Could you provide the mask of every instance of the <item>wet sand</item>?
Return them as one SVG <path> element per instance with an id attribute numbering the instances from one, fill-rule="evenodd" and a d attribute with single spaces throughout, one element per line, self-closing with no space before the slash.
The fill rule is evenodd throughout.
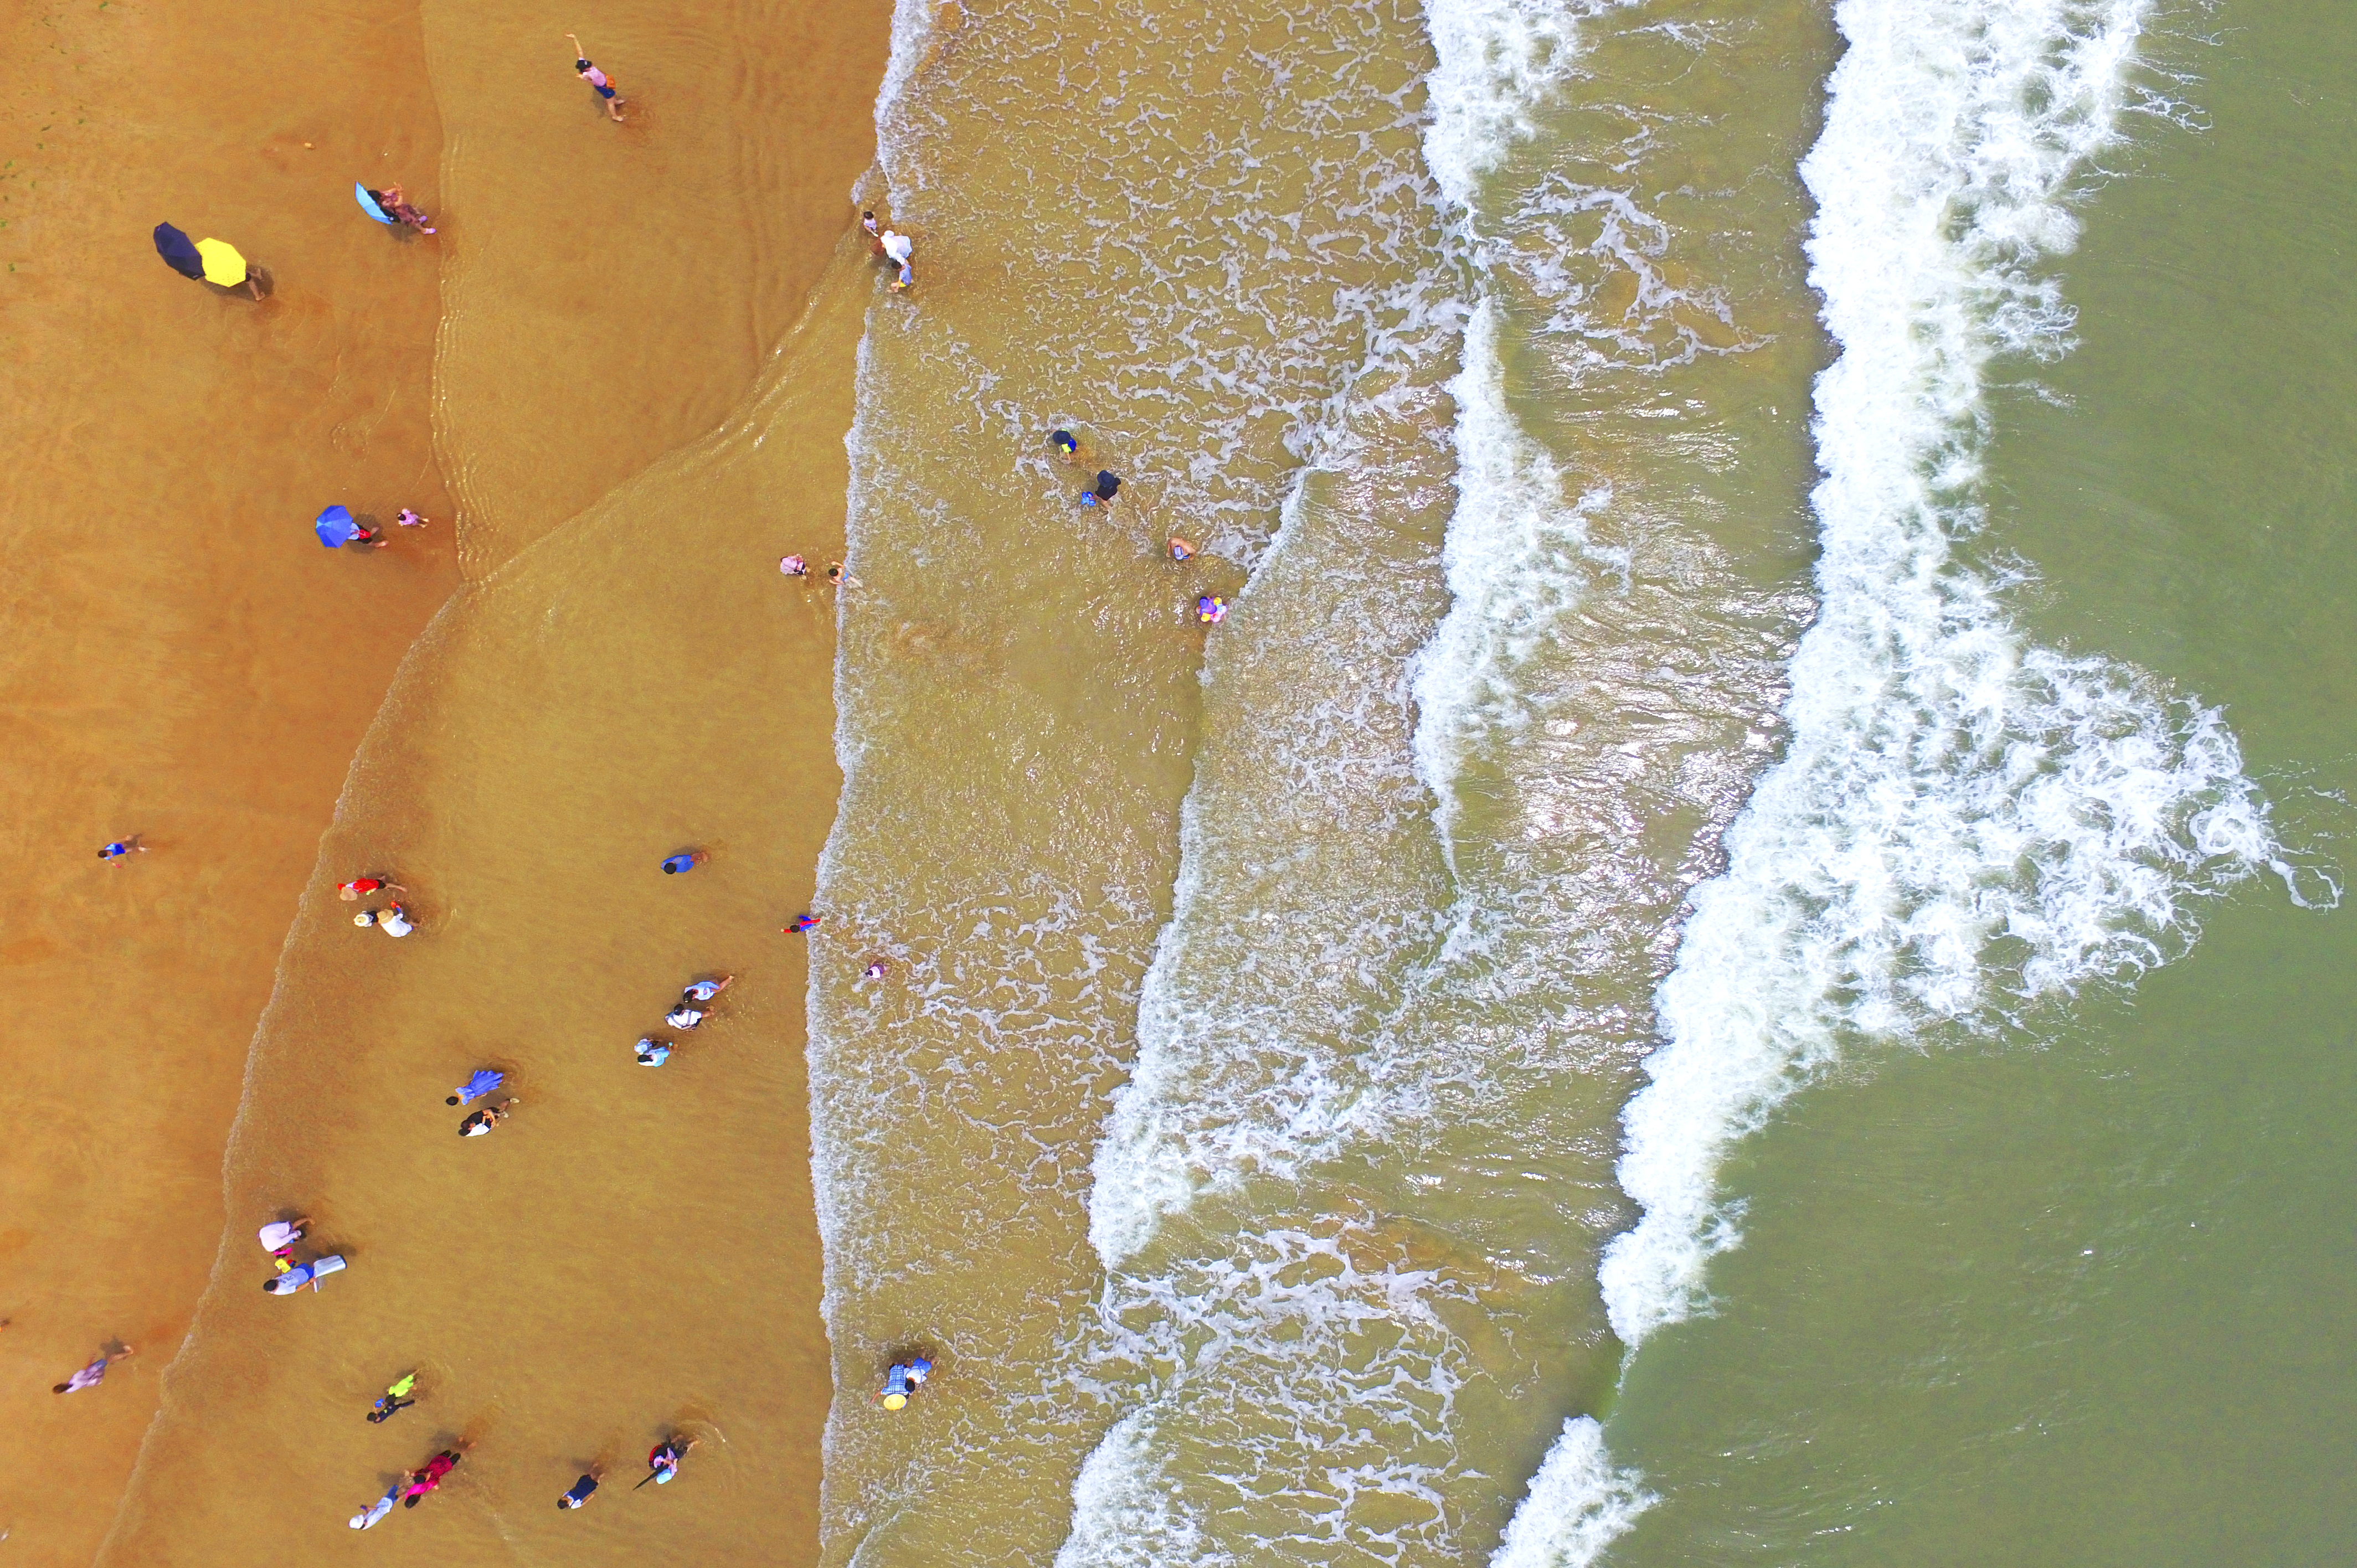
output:
<path id="1" fill-rule="evenodd" d="M 135 4 L 17 7 L 0 27 L 0 122 L 12 160 L 0 183 L 0 298 L 12 395 L 0 399 L 5 597 L 0 597 L 0 810 L 9 874 L 0 881 L 0 1110 L 11 1134 L 0 1156 L 0 1529 L 11 1562 L 90 1563 L 207 1276 L 221 1226 L 221 1159 L 256 1018 L 350 757 L 408 645 L 456 582 L 450 510 L 430 455 L 428 392 L 438 287 L 435 246 L 354 219 L 353 168 L 387 169 L 430 191 L 439 141 L 410 6 L 361 2 L 259 37 L 199 7 Z M 271 273 L 276 290 L 262 304 L 176 276 L 156 257 L 148 232 L 159 220 L 231 241 Z M 308 521 L 332 500 L 385 518 L 411 504 L 435 520 L 382 551 L 323 551 Z M 113 1337 L 139 1347 L 98 1389 L 56 1399 L 48 1390 Z M 153 852 L 107 866 L 96 846 L 136 832 Z"/>
<path id="2" fill-rule="evenodd" d="M 405 666 L 403 654 L 466 569 L 475 580 L 745 401 L 845 230 L 844 194 L 867 160 L 886 15 L 748 5 L 705 12 L 694 30 L 642 5 L 574 21 L 646 116 L 613 128 L 572 73 L 560 29 L 526 62 L 481 59 L 508 41 L 456 5 L 361 5 L 272 31 L 200 11 L 116 3 L 102 10 L 26 13 L 5 26 L 6 123 L 36 151 L 0 177 L 8 346 L 41 392 L 7 404 L 9 589 L 0 648 L 17 762 L 0 780 L 16 855 L 0 922 L 14 1140 L 5 1157 L 0 1462 L 40 1486 L 0 1488 L 0 1532 L 25 1561 L 91 1562 L 215 1255 L 242 1305 L 266 1269 L 243 1208 L 285 1190 L 347 1226 L 388 1204 L 431 1260 L 378 1270 L 371 1309 L 414 1330 L 449 1269 L 485 1274 L 505 1239 L 466 1219 L 526 1194 L 510 1280 L 559 1332 L 524 1336 L 531 1356 L 485 1359 L 490 1410 L 555 1382 L 615 1389 L 672 1362 L 594 1322 L 616 1278 L 663 1281 L 695 1369 L 647 1420 L 712 1417 L 702 1474 L 733 1473 L 766 1542 L 812 1537 L 816 1432 L 826 1405 L 800 1089 L 799 949 L 776 930 L 825 828 L 833 794 L 823 606 L 765 645 L 757 690 L 715 673 L 777 610 L 776 541 L 760 539 L 736 594 L 710 595 L 661 500 L 622 518 L 610 501 L 520 581 L 582 601 L 663 588 L 637 564 L 658 558 L 693 579 L 687 602 L 635 607 L 696 636 L 606 655 L 666 683 L 587 703 L 572 670 L 532 713 L 549 746 L 617 757 L 682 704 L 743 723 L 721 740 L 762 773 L 704 811 L 701 768 L 627 799 L 605 825 L 659 841 L 681 813 L 747 847 L 711 868 L 709 925 L 628 908 L 597 873 L 568 868 L 512 906 L 482 897 L 490 956 L 458 954 L 467 885 L 414 835 L 448 821 L 464 859 L 478 769 L 436 745 L 454 734 L 510 737 L 500 715 L 546 623 L 497 643 L 501 589 L 452 606 Z M 664 1105 L 595 1161 L 641 1196 L 556 1228 L 533 1168 L 430 1193 L 414 1128 L 371 1135 L 403 1069 L 436 1079 L 429 1130 L 457 1155 L 530 1147 L 522 1121 L 490 1142 L 451 1140 L 439 1055 L 400 1053 L 470 964 L 515 1023 L 441 1052 L 576 1033 L 533 1016 L 537 998 L 589 1004 L 536 965 L 551 939 L 600 955 L 624 918 L 669 919 L 613 1016 L 654 1023 L 688 960 L 741 966 L 733 1044 L 751 1060 L 713 1102 Z M 301 1364 L 296 1314 L 329 1295 L 210 1327 L 180 1367 L 109 1561 L 245 1561 L 322 1520 L 342 1540 L 360 1475 L 290 1511 L 286 1480 L 243 1470 L 197 1509 L 229 1409 L 274 1431 L 274 1372 Z M 770 403 L 772 456 L 812 486 L 790 545 L 821 556 L 840 525 L 851 338 L 793 356 L 845 400 L 838 414 L 814 387 Z M 408 976 L 328 888 L 339 846 L 414 854 L 430 959 Z M 263 306 L 172 275 L 149 248 L 158 219 L 238 242 L 275 287 Z M 318 550 L 307 519 L 331 499 L 382 517 L 413 504 L 436 521 L 382 552 Z M 517 759 L 490 825 L 502 843 L 557 822 L 547 750 Z M 369 224 L 351 205 L 352 180 L 401 180 L 442 230 L 432 241 Z M 283 947 L 288 958 L 229 1168 L 239 1208 L 222 1241 L 221 1150 Z M 113 1336 L 141 1347 L 100 1389 L 59 1401 L 47 1390 Z M 560 1466 L 610 1444 L 637 1465 L 636 1413 L 552 1441 Z M 563 136 L 563 173 L 498 206 L 536 136 Z M 767 491 L 694 514 L 734 546 L 778 499 Z M 322 863 L 319 834 L 397 666 L 403 691 L 378 721 Z M 449 1404 L 432 1402 L 391 1428 L 395 1469 Z M 307 965 L 304 933 L 329 916 L 328 935 L 374 943 Z M 657 1088 L 692 1083 L 690 1050 L 661 1076 L 630 1066 L 626 1037 L 607 1057 Z M 310 1389 L 356 1436 L 371 1429 L 330 1379 Z M 415 1343 L 387 1353 L 459 1369 L 474 1350 Z M 106 867 L 91 851 L 134 831 L 156 852 Z M 380 1347 L 338 1333 L 334 1348 L 375 1380 Z M 565 1099 L 544 1087 L 531 1108 L 561 1144 Z M 353 1282 L 369 1278 L 376 1239 L 350 1236 Z M 759 1406 L 749 1442 L 716 1389 Z M 366 1019 L 320 1040 L 288 1019 Z M 436 459 L 467 510 L 460 550 Z M 280 1041 L 296 1039 L 296 1071 L 266 1071 Z M 495 1474 L 488 1444 L 465 1475 Z"/>
<path id="3" fill-rule="evenodd" d="M 228 1166 L 235 1223 L 103 1563 L 243 1564 L 263 1550 L 394 1563 L 640 1561 L 651 1552 L 733 1563 L 814 1557 L 819 1441 L 829 1397 L 806 1124 L 803 940 L 780 929 L 804 907 L 838 782 L 831 749 L 832 597 L 781 579 L 774 563 L 786 547 L 823 555 L 839 537 L 852 361 L 866 277 L 852 247 L 828 296 L 756 404 L 711 440 L 658 464 L 453 603 L 421 644 L 361 754 L 264 1022 Z M 318 1293 L 275 1299 L 253 1227 L 296 1211 L 315 1219 L 312 1245 L 350 1260 Z M 354 1544 L 345 1520 L 435 1451 L 475 1445 L 445 1491 Z M 397 875 L 418 929 L 397 941 L 354 926 L 333 882 L 367 869 Z M 504 1070 L 516 1115 L 484 1138 L 463 1138 L 445 1096 L 480 1066 Z M 702 1440 L 677 1484 L 632 1494 L 648 1447 L 675 1429 Z M 737 977 L 693 1033 L 661 1023 L 688 980 L 716 972 Z M 361 1420 L 376 1392 L 413 1367 L 423 1370 L 420 1405 L 377 1427 Z M 551 1505 L 593 1463 L 617 1481 L 578 1516 Z M 636 1065 L 632 1044 L 651 1031 L 681 1042 L 661 1069 Z M 683 876 L 660 871 L 662 857 L 694 846 L 711 859 Z"/>

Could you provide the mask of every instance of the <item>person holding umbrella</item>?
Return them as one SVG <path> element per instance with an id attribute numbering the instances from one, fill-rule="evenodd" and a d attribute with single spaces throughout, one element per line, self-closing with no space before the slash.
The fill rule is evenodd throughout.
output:
<path id="1" fill-rule="evenodd" d="M 381 192 L 355 183 L 356 199 L 365 213 L 376 220 L 389 225 L 406 224 L 428 235 L 436 232 L 425 214 L 405 201 L 402 188 L 397 183 Z"/>
<path id="2" fill-rule="evenodd" d="M 347 508 L 339 504 L 326 509 L 315 521 L 315 530 L 323 546 L 334 550 L 350 543 L 357 543 L 385 547 L 391 542 L 380 536 L 378 530 L 358 523 Z"/>
<path id="3" fill-rule="evenodd" d="M 233 288 L 242 285 L 257 303 L 262 297 L 256 279 L 242 254 L 226 242 L 210 238 L 192 242 L 185 232 L 166 222 L 156 227 L 153 237 L 158 252 L 174 270 L 192 279 Z"/>

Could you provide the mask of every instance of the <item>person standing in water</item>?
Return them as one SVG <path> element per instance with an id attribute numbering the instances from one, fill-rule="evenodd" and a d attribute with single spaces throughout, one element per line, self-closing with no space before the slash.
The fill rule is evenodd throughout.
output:
<path id="1" fill-rule="evenodd" d="M 495 1106 L 478 1111 L 463 1121 L 457 1133 L 463 1137 L 473 1137 L 486 1134 L 512 1114 L 514 1107 L 521 1102 L 511 1097 Z"/>
<path id="2" fill-rule="evenodd" d="M 683 1004 L 709 1002 L 734 982 L 732 976 L 720 975 L 692 983 L 683 990 Z"/>
<path id="3" fill-rule="evenodd" d="M 292 1270 L 293 1243 L 303 1238 L 311 1221 L 307 1217 L 292 1221 L 274 1221 L 261 1227 L 257 1234 L 259 1242 L 275 1262 L 280 1273 Z"/>
<path id="4" fill-rule="evenodd" d="M 404 1508 L 414 1508 L 424 1496 L 438 1487 L 442 1481 L 463 1459 L 463 1450 L 446 1450 L 435 1455 L 423 1468 L 405 1474 L 401 1487 Z"/>
<path id="5" fill-rule="evenodd" d="M 1100 470 L 1091 489 L 1081 496 L 1079 504 L 1083 507 L 1094 507 L 1109 505 L 1118 493 L 1122 483 L 1121 479 L 1110 471 Z"/>
<path id="6" fill-rule="evenodd" d="M 579 1477 L 570 1488 L 560 1497 L 557 1506 L 562 1509 L 576 1509 L 586 1506 L 598 1487 L 602 1472 L 602 1466 L 593 1466 L 589 1470 Z"/>
<path id="7" fill-rule="evenodd" d="M 102 1380 L 108 1368 L 113 1361 L 133 1355 L 135 1348 L 126 1345 L 113 1350 L 102 1349 L 99 1357 L 73 1374 L 65 1381 L 53 1386 L 53 1393 L 61 1394 L 95 1386 Z"/>
<path id="8" fill-rule="evenodd" d="M 1068 464 L 1076 464 L 1080 459 L 1081 445 L 1078 439 L 1071 431 L 1060 428 L 1050 433 L 1049 440 L 1049 446 Z"/>
<path id="9" fill-rule="evenodd" d="M 576 71 L 590 84 L 602 101 L 610 119 L 618 124 L 624 120 L 619 106 L 627 102 L 619 98 L 618 90 L 609 78 L 587 57 L 576 35 L 567 33 L 576 56 Z"/>
<path id="10" fill-rule="evenodd" d="M 366 1418 L 371 1423 L 382 1423 L 400 1410 L 414 1404 L 417 1401 L 408 1397 L 415 1388 L 418 1373 L 413 1370 L 392 1383 L 372 1405 Z"/>
<path id="11" fill-rule="evenodd" d="M 458 1106 L 496 1090 L 503 1083 L 504 1074 L 496 1069 L 478 1069 L 464 1084 L 457 1087 L 446 1100 L 446 1105 Z"/>
<path id="12" fill-rule="evenodd" d="M 638 1485 L 642 1486 L 651 1480 L 659 1485 L 667 1484 L 676 1476 L 680 1461 L 696 1444 L 697 1439 L 691 1437 L 683 1439 L 674 1435 L 665 1439 L 650 1451 L 648 1460 L 651 1475 Z"/>
<path id="13" fill-rule="evenodd" d="M 364 1530 L 371 1528 L 387 1517 L 401 1496 L 406 1477 L 403 1481 L 394 1482 L 383 1496 L 367 1509 L 356 1514 L 348 1521 L 350 1528 L 356 1530 Z"/>
<path id="14" fill-rule="evenodd" d="M 880 248 L 885 257 L 898 266 L 898 275 L 889 286 L 893 292 L 904 292 L 914 285 L 912 264 L 913 239 L 887 228 L 880 236 Z"/>
<path id="15" fill-rule="evenodd" d="M 932 1369 L 932 1363 L 926 1357 L 915 1356 L 905 1363 L 896 1362 L 888 1367 L 883 1387 L 870 1400 L 888 1411 L 897 1411 L 906 1406 L 913 1393 L 925 1382 Z"/>
<path id="16" fill-rule="evenodd" d="M 376 927 L 395 939 L 404 937 L 414 930 L 414 924 L 407 918 L 404 906 L 393 902 L 382 910 L 365 910 L 355 916 L 353 923 L 361 928 Z"/>
<path id="17" fill-rule="evenodd" d="M 396 183 L 382 192 L 371 189 L 366 192 L 381 209 L 400 222 L 417 229 L 426 234 L 436 233 L 426 215 L 405 200 L 401 186 Z"/>
<path id="18" fill-rule="evenodd" d="M 668 1061 L 674 1048 L 669 1042 L 651 1036 L 641 1038 L 636 1048 L 635 1058 L 640 1066 L 659 1067 Z"/>
<path id="19" fill-rule="evenodd" d="M 354 902 L 363 896 L 385 890 L 397 894 L 406 892 L 405 887 L 391 882 L 385 877 L 371 875 L 338 885 L 339 897 L 342 901 Z"/>

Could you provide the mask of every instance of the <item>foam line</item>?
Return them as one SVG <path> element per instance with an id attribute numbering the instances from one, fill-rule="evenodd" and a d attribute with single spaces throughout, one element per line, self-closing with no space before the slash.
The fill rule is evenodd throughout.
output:
<path id="1" fill-rule="evenodd" d="M 1663 1044 L 1645 1062 L 1650 1083 L 1626 1107 L 1620 1181 L 1643 1215 L 1608 1247 L 1598 1275 L 1614 1330 L 1629 1347 L 1705 1306 L 1707 1260 L 1739 1241 L 1740 1209 L 1716 1187 L 1726 1152 L 1858 1040 L 1913 1037 L 1932 1026 L 1993 1032 L 2030 1004 L 2169 961 L 2193 940 L 2193 901 L 2265 865 L 2276 854 L 2266 812 L 2221 715 L 2126 664 L 2033 646 L 2009 619 L 1996 578 L 1962 548 L 1979 527 L 1990 363 L 2067 352 L 2072 317 L 2046 263 L 2075 242 L 2072 196 L 2101 154 L 2120 143 L 2145 0 L 1846 0 L 1835 17 L 1850 47 L 1830 79 L 1824 129 L 1801 171 L 1820 207 L 1806 248 L 1838 357 L 1815 387 L 1821 613 L 1792 664 L 1791 744 L 1729 833 L 1727 873 L 1696 891 L 1676 963 L 1656 997 Z"/>

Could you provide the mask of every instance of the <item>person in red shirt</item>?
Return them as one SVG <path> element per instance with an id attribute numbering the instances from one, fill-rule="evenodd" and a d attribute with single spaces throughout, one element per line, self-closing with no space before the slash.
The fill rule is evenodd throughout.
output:
<path id="1" fill-rule="evenodd" d="M 339 896 L 345 902 L 356 901 L 365 896 L 387 889 L 398 894 L 406 892 L 407 888 L 381 877 L 371 875 L 339 884 Z"/>
<path id="2" fill-rule="evenodd" d="M 414 1508 L 424 1495 L 437 1488 L 443 1479 L 454 1469 L 464 1456 L 460 1451 L 446 1450 L 433 1457 L 423 1469 L 411 1472 L 404 1477 L 404 1507 Z"/>

